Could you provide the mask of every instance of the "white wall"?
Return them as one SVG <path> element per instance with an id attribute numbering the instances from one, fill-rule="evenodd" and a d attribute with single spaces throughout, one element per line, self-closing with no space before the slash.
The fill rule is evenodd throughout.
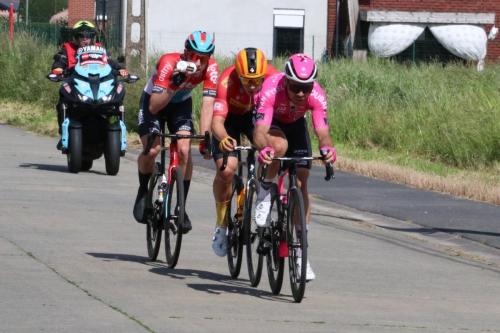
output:
<path id="1" fill-rule="evenodd" d="M 320 59 L 326 48 L 327 30 L 327 0 L 251 0 L 247 1 L 235 0 L 214 0 L 210 1 L 196 0 L 146 0 L 147 12 L 146 16 L 147 26 L 148 49 L 151 54 L 165 52 L 182 51 L 185 39 L 190 32 L 196 30 L 204 30 L 210 33 L 214 32 L 216 37 L 216 54 L 220 55 L 231 56 L 241 49 L 250 46 L 257 47 L 263 50 L 268 58 L 272 59 L 273 45 L 273 9 L 301 9 L 305 11 L 304 34 L 304 52 Z"/>

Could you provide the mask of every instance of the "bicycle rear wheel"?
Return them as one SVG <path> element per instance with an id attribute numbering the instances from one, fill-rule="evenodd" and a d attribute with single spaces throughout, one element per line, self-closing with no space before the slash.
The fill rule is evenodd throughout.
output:
<path id="1" fill-rule="evenodd" d="M 151 261 L 155 261 L 158 255 L 161 243 L 162 233 L 163 211 L 163 203 L 158 201 L 158 196 L 157 187 L 161 181 L 161 176 L 155 171 L 149 181 L 145 215 L 146 221 L 146 235 L 148 256 Z"/>
<path id="2" fill-rule="evenodd" d="M 290 283 L 293 297 L 296 302 L 301 302 L 304 295 L 306 282 L 307 254 L 307 237 L 305 215 L 303 198 L 300 189 L 294 188 L 289 191 L 288 198 L 287 229 L 287 241 L 289 249 L 289 269 Z"/>
<path id="3" fill-rule="evenodd" d="M 268 232 L 268 239 L 271 243 L 271 250 L 266 256 L 267 270 L 270 287 L 273 294 L 276 295 L 280 293 L 282 287 L 284 271 L 284 257 L 280 256 L 279 251 L 280 241 L 282 238 L 282 229 L 283 217 L 281 211 L 277 186 L 274 183 L 271 191 L 272 195 L 271 200 L 271 224 L 269 228 L 267 228 Z"/>
<path id="4" fill-rule="evenodd" d="M 241 178 L 235 175 L 233 179 L 232 192 L 230 203 L 226 213 L 226 217 L 228 224 L 227 253 L 227 258 L 230 275 L 234 279 L 238 277 L 241 269 L 243 246 L 242 216 L 238 216 L 238 199 L 240 194 L 243 194 L 244 188 Z"/>
<path id="5" fill-rule="evenodd" d="M 172 170 L 171 178 L 169 180 L 169 184 L 167 204 L 164 209 L 165 249 L 166 259 L 168 267 L 173 268 L 176 266 L 180 253 L 182 241 L 182 226 L 184 222 L 185 212 L 185 207 L 183 181 L 182 170 L 178 167 Z"/>
<path id="6" fill-rule="evenodd" d="M 259 283 L 261 278 L 263 263 L 263 256 L 256 252 L 260 241 L 259 233 L 261 233 L 255 221 L 255 201 L 257 196 L 256 192 L 257 188 L 257 182 L 254 180 L 249 182 L 246 198 L 244 212 L 244 237 L 246 244 L 247 266 L 251 286 L 256 287 Z"/>

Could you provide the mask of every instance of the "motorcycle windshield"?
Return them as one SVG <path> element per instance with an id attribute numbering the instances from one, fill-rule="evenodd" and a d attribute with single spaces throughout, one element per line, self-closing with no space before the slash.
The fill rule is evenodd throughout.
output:
<path id="1" fill-rule="evenodd" d="M 114 78 L 104 81 L 101 80 L 111 74 L 112 70 L 111 66 L 108 64 L 106 51 L 103 47 L 97 46 L 88 46 L 79 49 L 77 52 L 77 57 L 78 61 L 75 67 L 75 71 L 79 76 L 89 80 L 84 80 L 77 78 L 74 79 L 77 90 L 83 95 L 81 99 L 85 102 L 90 101 L 97 102 L 111 94 L 114 87 Z"/>
<path id="2" fill-rule="evenodd" d="M 111 66 L 108 64 L 106 51 L 103 47 L 97 46 L 86 46 L 78 49 L 77 54 L 77 58 L 78 60 L 74 70 L 80 75 L 87 78 L 91 75 L 97 75 L 102 78 L 110 74 L 112 70 Z"/>

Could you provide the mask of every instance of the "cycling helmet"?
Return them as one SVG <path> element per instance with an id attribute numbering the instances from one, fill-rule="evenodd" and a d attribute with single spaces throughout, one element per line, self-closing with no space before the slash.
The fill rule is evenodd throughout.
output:
<path id="1" fill-rule="evenodd" d="M 194 51 L 201 54 L 206 54 L 210 55 L 213 54 L 215 48 L 213 35 L 209 35 L 207 32 L 198 30 L 191 33 L 188 37 L 185 42 L 185 49 Z"/>
<path id="2" fill-rule="evenodd" d="M 236 71 L 239 77 L 248 79 L 261 78 L 266 74 L 267 70 L 267 61 L 262 51 L 256 48 L 245 48 L 236 54 L 235 65 Z"/>
<path id="3" fill-rule="evenodd" d="M 73 34 L 74 38 L 78 38 L 83 36 L 87 36 L 93 39 L 95 36 L 97 31 L 95 25 L 89 21 L 83 20 L 79 21 L 73 25 Z"/>
<path id="4" fill-rule="evenodd" d="M 293 54 L 287 61 L 285 65 L 285 74 L 288 79 L 300 83 L 309 83 L 313 82 L 317 75 L 317 67 L 313 59 L 308 56 L 304 54 Z"/>

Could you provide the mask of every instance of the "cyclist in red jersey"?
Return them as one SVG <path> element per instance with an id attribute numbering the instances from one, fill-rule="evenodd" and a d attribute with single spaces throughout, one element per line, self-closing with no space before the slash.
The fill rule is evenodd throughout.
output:
<path id="1" fill-rule="evenodd" d="M 295 54 L 290 57 L 285 65 L 285 72 L 272 76 L 264 82 L 256 114 L 256 121 L 254 133 L 254 143 L 259 149 L 259 162 L 269 164 L 266 177 L 259 187 L 256 202 L 255 221 L 258 226 L 268 226 L 270 222 L 271 197 L 270 192 L 271 184 L 279 169 L 279 163 L 271 161 L 274 155 L 281 156 L 305 157 L 311 156 L 312 152 L 305 114 L 310 111 L 315 134 L 318 139 L 320 151 L 324 158 L 325 163 L 333 163 L 336 159 L 336 152 L 330 135 L 327 117 L 327 98 L 323 90 L 315 80 L 317 73 L 317 67 L 313 59 L 304 54 Z M 306 211 L 306 222 L 309 226 L 310 218 L 310 210 L 307 183 L 311 162 L 298 164 L 297 175 L 304 201 L 304 207 Z M 313 280 L 316 276 L 307 260 L 306 280 Z"/>
<path id="2" fill-rule="evenodd" d="M 278 72 L 275 68 L 268 64 L 262 51 L 255 48 L 245 48 L 238 53 L 235 59 L 235 64 L 225 69 L 221 75 L 217 89 L 217 93 L 214 105 L 214 112 L 212 120 L 213 146 L 213 156 L 216 166 L 216 175 L 213 182 L 213 191 L 216 204 L 217 218 L 212 247 L 217 256 L 225 256 L 227 251 L 226 244 L 227 221 L 225 217 L 231 194 L 233 176 L 237 168 L 237 154 L 233 149 L 239 142 L 242 132 L 251 142 L 253 135 L 253 113 L 264 78 Z M 226 167 L 224 171 L 220 171 L 223 159 L 223 153 L 229 153 Z"/>
<path id="3" fill-rule="evenodd" d="M 200 122 L 200 134 L 210 130 L 211 120 L 218 79 L 218 67 L 216 61 L 211 57 L 215 48 L 213 36 L 203 31 L 195 31 L 189 35 L 185 42 L 185 48 L 184 53 L 168 53 L 161 56 L 156 67 L 156 73 L 152 75 L 142 94 L 138 119 L 138 130 L 143 146 L 147 145 L 148 133 L 160 133 L 160 117 L 165 120 L 170 133 L 185 134 L 193 134 L 194 130 L 192 118 L 192 103 L 191 92 L 198 84 L 203 83 L 203 92 Z M 154 168 L 155 159 L 160 150 L 160 140 L 158 136 L 151 150 L 145 155 L 140 153 L 138 161 L 139 187 L 133 211 L 135 219 L 140 223 L 144 223 L 143 218 L 149 178 Z M 184 174 L 184 184 L 185 198 L 189 190 L 192 171 L 192 163 L 190 155 L 190 139 L 185 139 L 178 140 L 179 162 Z M 192 228 L 190 220 L 186 214 L 182 230 L 186 233 Z M 198 148 L 207 160 L 210 156 L 202 141 Z"/>

